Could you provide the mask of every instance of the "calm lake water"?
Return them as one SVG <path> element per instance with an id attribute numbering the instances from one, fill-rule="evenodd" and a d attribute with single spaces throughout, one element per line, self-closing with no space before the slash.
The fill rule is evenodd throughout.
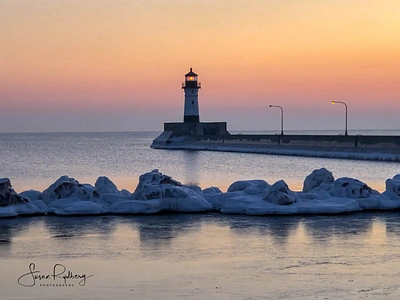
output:
<path id="1" fill-rule="evenodd" d="M 400 172 L 399 164 L 390 162 L 375 162 L 332 159 L 237 153 L 208 152 L 200 151 L 161 150 L 149 149 L 152 141 L 160 132 L 133 132 L 131 133 L 36 133 L 0 134 L 0 155 L 4 158 L 0 170 L 0 177 L 9 177 L 17 193 L 29 189 L 43 190 L 62 175 L 73 177 L 82 183 L 94 183 L 99 176 L 108 176 L 120 189 L 125 188 L 133 192 L 141 174 L 156 169 L 183 183 L 197 184 L 202 187 L 217 186 L 224 190 L 236 180 L 249 179 L 263 179 L 271 184 L 283 178 L 293 190 L 301 190 L 304 178 L 314 170 L 323 167 L 331 171 L 335 177 L 352 177 L 362 180 L 374 188 L 383 191 L 385 187 L 385 180 L 392 177 Z M 388 131 L 392 134 L 396 131 Z"/>
<path id="2" fill-rule="evenodd" d="M 0 220 L 0 299 L 211 299 L 400 299 L 400 215 L 398 211 L 358 213 L 334 216 L 303 216 L 257 217 L 217 214 L 180 214 L 145 216 L 92 216 L 73 217 L 39 216 Z M 0 169 L 0 177 L 9 177 L 18 192 L 31 188 L 43 190 L 63 174 L 68 175 L 84 183 L 94 183 L 98 176 L 106 175 L 120 187 L 134 191 L 140 175 L 155 168 L 184 183 L 195 183 L 202 187 L 217 186 L 224 190 L 234 181 L 242 179 L 263 179 L 270 183 L 284 179 L 293 190 L 301 190 L 304 178 L 314 169 L 324 167 L 333 172 L 335 178 L 346 176 L 356 178 L 383 192 L 386 179 L 400 173 L 399 164 L 395 163 L 214 152 L 152 150 L 149 146 L 158 133 L 64 133 L 0 134 L 0 154 L 3 159 Z M 43 275 L 34 281 L 31 272 L 35 275 Z M 83 276 L 89 277 L 82 283 Z"/>
<path id="3" fill-rule="evenodd" d="M 46 216 L 0 220 L 0 259 L 2 274 L 0 282 L 1 299 L 294 299 L 399 299 L 400 295 L 400 216 L 398 212 L 387 212 L 329 216 L 255 217 L 216 214 L 182 214 L 143 216 L 66 217 Z M 18 278 L 29 272 L 29 263 L 35 263 L 35 270 L 44 275 L 52 274 L 54 266 L 59 263 L 74 274 L 88 277 L 83 286 L 79 285 L 80 279 L 66 279 L 66 287 L 62 278 L 34 280 L 29 276 Z M 55 274 L 60 274 L 61 266 L 57 266 Z M 20 284 L 35 285 L 27 288 Z"/>

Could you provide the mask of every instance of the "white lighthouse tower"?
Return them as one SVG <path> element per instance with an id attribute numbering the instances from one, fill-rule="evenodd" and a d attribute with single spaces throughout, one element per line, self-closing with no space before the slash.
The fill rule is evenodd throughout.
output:
<path id="1" fill-rule="evenodd" d="M 201 86 L 198 82 L 197 78 L 197 74 L 192 71 L 192 68 L 190 68 L 190 72 L 185 75 L 185 82 L 181 85 L 184 90 L 184 96 L 185 100 L 184 105 L 184 123 L 200 122 L 199 115 L 198 92 Z"/>

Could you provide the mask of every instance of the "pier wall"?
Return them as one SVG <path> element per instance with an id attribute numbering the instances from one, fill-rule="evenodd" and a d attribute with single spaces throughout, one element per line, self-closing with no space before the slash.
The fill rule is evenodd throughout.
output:
<path id="1" fill-rule="evenodd" d="M 380 149 L 387 149 L 400 151 L 400 136 L 371 136 L 353 135 L 355 136 L 333 135 L 256 135 L 236 134 L 234 135 L 194 135 L 190 137 L 191 142 L 212 143 L 219 143 L 227 145 L 231 144 L 240 145 L 278 146 L 294 148 L 301 148 L 305 147 L 309 148 L 318 147 L 344 149 L 369 149 L 373 148 Z"/>
<path id="2" fill-rule="evenodd" d="M 180 135 L 172 131 L 166 131 L 153 141 L 151 148 L 162 149 L 174 149 L 197 150 L 251 153 L 270 154 L 296 156 L 317 157 L 349 159 L 367 160 L 400 162 L 400 136 L 373 136 L 353 135 L 349 136 L 337 135 L 273 135 L 233 134 L 235 135 L 215 134 L 211 135 L 205 134 L 200 134 Z M 172 129 L 167 126 L 166 129 Z"/>

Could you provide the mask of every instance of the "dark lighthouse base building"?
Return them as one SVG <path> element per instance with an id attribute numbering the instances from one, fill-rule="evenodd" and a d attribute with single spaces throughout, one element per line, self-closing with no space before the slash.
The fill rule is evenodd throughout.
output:
<path id="1" fill-rule="evenodd" d="M 173 132 L 172 136 L 188 136 L 188 137 L 192 136 L 215 135 L 229 135 L 229 132 L 227 130 L 227 122 L 184 122 L 182 123 L 164 123 L 164 131 L 169 131 Z"/>

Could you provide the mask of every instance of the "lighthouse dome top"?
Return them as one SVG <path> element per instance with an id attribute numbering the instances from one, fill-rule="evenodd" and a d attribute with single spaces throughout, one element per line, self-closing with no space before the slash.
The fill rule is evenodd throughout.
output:
<path id="1" fill-rule="evenodd" d="M 192 71 L 192 68 L 190 68 L 190 72 L 185 75 L 186 76 L 197 76 L 197 74 Z"/>

